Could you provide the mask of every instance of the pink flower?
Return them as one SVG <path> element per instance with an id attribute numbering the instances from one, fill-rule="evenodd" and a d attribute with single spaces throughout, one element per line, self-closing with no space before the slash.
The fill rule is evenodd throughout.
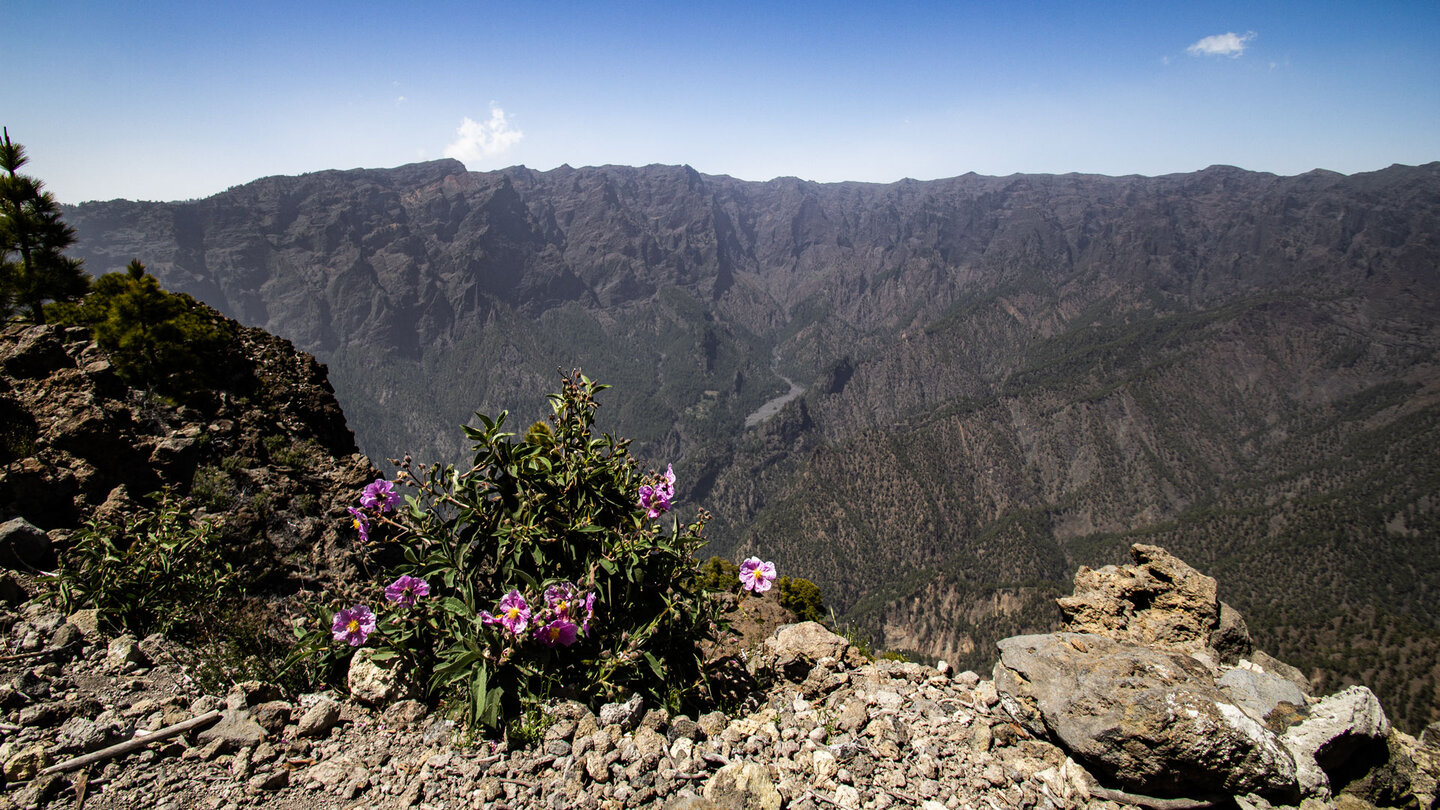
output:
<path id="1" fill-rule="evenodd" d="M 581 624 L 581 630 L 582 634 L 588 635 L 590 623 L 594 614 L 594 607 L 596 596 L 596 592 L 592 591 L 586 594 L 583 604 L 584 608 L 584 617 Z"/>
<path id="2" fill-rule="evenodd" d="M 361 542 L 368 542 L 369 538 L 370 523 L 368 517 L 361 511 L 353 507 L 347 507 L 347 510 L 351 516 L 352 521 L 352 525 L 359 535 Z"/>
<path id="3" fill-rule="evenodd" d="M 549 647 L 562 646 L 570 646 L 577 640 L 579 628 L 575 623 L 564 619 L 557 619 L 536 629 L 534 635 L 537 640 Z"/>
<path id="4" fill-rule="evenodd" d="M 566 582 L 558 585 L 552 585 L 546 589 L 544 595 L 546 606 L 544 613 L 540 620 L 542 624 L 551 623 L 555 620 L 562 620 L 573 624 L 578 623 L 580 634 L 588 634 L 589 623 L 593 616 L 596 595 L 593 591 L 581 593 L 573 583 Z"/>
<path id="5" fill-rule="evenodd" d="M 674 486 L 675 476 L 673 470 L 673 465 L 667 465 L 667 472 L 656 485 L 642 485 L 639 490 L 639 507 L 647 511 L 647 517 L 654 519 L 670 509 L 674 494 Z"/>
<path id="6" fill-rule="evenodd" d="M 498 615 L 492 615 L 487 612 L 481 612 L 482 622 L 486 624 L 499 624 L 514 635 L 521 635 L 525 630 L 530 622 L 531 612 L 524 598 L 518 590 L 512 589 L 498 604 Z"/>
<path id="7" fill-rule="evenodd" d="M 394 483 L 384 479 L 377 479 L 365 487 L 360 498 L 360 503 L 363 508 L 378 508 L 381 513 L 387 512 L 394 508 L 400 501 L 400 496 L 394 489 Z"/>
<path id="8" fill-rule="evenodd" d="M 332 637 L 337 641 L 343 641 L 352 646 L 362 646 L 368 637 L 376 628 L 376 620 L 374 615 L 365 605 L 357 605 L 350 608 L 337 611 L 332 622 Z"/>
<path id="9" fill-rule="evenodd" d="M 402 575 L 385 589 L 385 596 L 388 601 L 409 606 L 415 605 L 418 599 L 428 596 L 430 589 L 428 584 L 425 580 L 406 575 Z"/>
<path id="10" fill-rule="evenodd" d="M 758 593 L 762 593 L 770 589 L 772 581 L 776 579 L 776 570 L 773 562 L 763 562 L 757 557 L 750 557 L 741 564 L 739 577 L 745 589 Z"/>
<path id="11" fill-rule="evenodd" d="M 559 585 L 554 585 L 547 587 L 544 593 L 547 613 L 556 618 L 569 619 L 576 606 L 577 596 L 577 590 L 573 583 L 566 582 Z"/>

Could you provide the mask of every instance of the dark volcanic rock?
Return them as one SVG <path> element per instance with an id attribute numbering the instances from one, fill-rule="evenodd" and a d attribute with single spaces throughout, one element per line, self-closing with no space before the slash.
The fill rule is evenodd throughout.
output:
<path id="1" fill-rule="evenodd" d="M 0 548 L 7 564 L 49 569 L 56 562 L 52 538 L 39 530 L 72 530 L 92 516 L 115 516 L 165 487 L 194 496 L 198 508 L 223 517 L 224 531 L 247 550 L 256 572 L 271 584 L 349 570 L 353 539 L 342 532 L 344 508 L 377 472 L 358 451 L 321 365 L 286 342 L 256 329 L 240 328 L 225 356 L 226 386 L 181 405 L 125 385 L 116 378 L 103 353 L 83 329 L 60 330 L 49 326 L 11 326 L 0 332 L 0 405 L 12 413 L 4 466 L 0 468 L 0 519 L 7 519 Z"/>

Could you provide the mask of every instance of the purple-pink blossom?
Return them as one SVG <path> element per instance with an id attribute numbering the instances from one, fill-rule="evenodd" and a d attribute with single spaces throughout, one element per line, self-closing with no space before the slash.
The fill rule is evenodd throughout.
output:
<path id="1" fill-rule="evenodd" d="M 363 508 L 377 509 L 382 513 L 389 511 L 400 503 L 400 495 L 395 491 L 393 482 L 383 479 L 377 479 L 365 487 L 360 498 L 360 503 Z"/>
<path id="2" fill-rule="evenodd" d="M 373 612 L 363 605 L 356 605 L 350 608 L 337 611 L 332 622 L 332 637 L 337 641 L 343 641 L 352 646 L 362 646 L 368 637 L 376 628 L 376 620 Z"/>
<path id="3" fill-rule="evenodd" d="M 774 562 L 763 562 L 757 557 L 750 557 L 743 562 L 740 567 L 739 577 L 745 589 L 758 593 L 762 593 L 770 589 L 772 581 L 777 578 Z"/>
<path id="4" fill-rule="evenodd" d="M 639 490 L 639 507 L 646 510 L 647 517 L 653 519 L 658 517 L 669 510 L 674 496 L 674 488 L 675 476 L 673 470 L 673 465 L 667 465 L 667 472 L 656 485 L 642 485 Z"/>
<path id="5" fill-rule="evenodd" d="M 486 624 L 500 624 L 507 630 L 517 636 L 524 633 L 530 621 L 531 611 L 523 596 L 517 590 L 513 589 L 501 599 L 497 607 L 498 615 L 492 615 L 487 612 L 481 612 L 482 622 Z"/>
<path id="6" fill-rule="evenodd" d="M 581 625 L 581 633 L 588 635 L 590 622 L 593 617 L 596 593 L 593 590 L 586 595 L 583 603 L 584 609 L 583 619 Z"/>
<path id="7" fill-rule="evenodd" d="M 368 542 L 369 538 L 370 523 L 367 515 L 360 510 L 353 507 L 347 507 L 347 510 L 351 517 L 352 521 L 352 525 L 359 535 L 361 542 Z"/>
<path id="8" fill-rule="evenodd" d="M 567 582 L 547 587 L 544 593 L 546 605 L 544 615 L 539 619 L 543 624 L 555 620 L 562 620 L 579 625 L 580 634 L 587 634 L 590 621 L 593 616 L 594 606 L 596 595 L 593 591 L 581 593 L 573 583 Z"/>
<path id="9" fill-rule="evenodd" d="M 571 614 L 574 609 L 577 598 L 577 590 L 573 583 L 566 582 L 558 585 L 553 585 L 545 589 L 544 596 L 547 612 L 559 618 L 571 619 Z"/>
<path id="10" fill-rule="evenodd" d="M 428 583 L 424 580 L 408 575 L 401 575 L 397 580 L 385 588 L 385 596 L 388 601 L 408 606 L 414 606 L 418 599 L 428 596 L 430 591 Z"/>
<path id="11" fill-rule="evenodd" d="M 537 628 L 534 635 L 537 640 L 549 647 L 562 646 L 570 646 L 578 639 L 579 627 L 574 623 L 565 619 L 558 618 Z"/>

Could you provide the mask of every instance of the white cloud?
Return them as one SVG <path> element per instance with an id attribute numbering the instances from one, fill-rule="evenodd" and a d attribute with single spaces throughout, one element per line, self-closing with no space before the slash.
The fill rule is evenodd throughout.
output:
<path id="1" fill-rule="evenodd" d="M 502 109 L 492 104 L 490 119 L 479 123 L 465 116 L 456 133 L 458 137 L 444 148 L 444 156 L 462 161 L 469 166 L 497 156 L 508 150 L 523 138 L 523 132 L 513 127 Z"/>
<path id="2" fill-rule="evenodd" d="M 1186 49 L 1187 53 L 1193 56 L 1226 56 L 1237 59 L 1247 48 L 1249 44 L 1256 36 L 1255 32 L 1251 31 L 1241 35 L 1232 32 L 1204 37 Z"/>

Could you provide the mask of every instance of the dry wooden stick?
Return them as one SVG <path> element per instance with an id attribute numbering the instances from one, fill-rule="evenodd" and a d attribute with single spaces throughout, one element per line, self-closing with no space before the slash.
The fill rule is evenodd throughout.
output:
<path id="1" fill-rule="evenodd" d="M 204 714 L 164 728 L 143 736 L 134 737 L 121 743 L 47 767 L 40 771 L 41 775 L 63 772 L 80 768 L 143 748 L 152 742 L 170 738 L 209 724 L 219 718 L 222 713 L 218 710 L 213 710 Z"/>
<path id="2" fill-rule="evenodd" d="M 27 652 L 0 656 L 0 663 L 16 661 L 69 651 L 73 645 L 69 645 L 61 647 L 50 648 Z"/>
<path id="3" fill-rule="evenodd" d="M 1151 797 L 1095 785 L 1088 788 L 1091 795 L 1098 798 L 1136 806 L 1151 808 L 1155 810 L 1199 810 L 1216 806 L 1219 802 L 1215 800 L 1176 798 L 1171 799 Z"/>

